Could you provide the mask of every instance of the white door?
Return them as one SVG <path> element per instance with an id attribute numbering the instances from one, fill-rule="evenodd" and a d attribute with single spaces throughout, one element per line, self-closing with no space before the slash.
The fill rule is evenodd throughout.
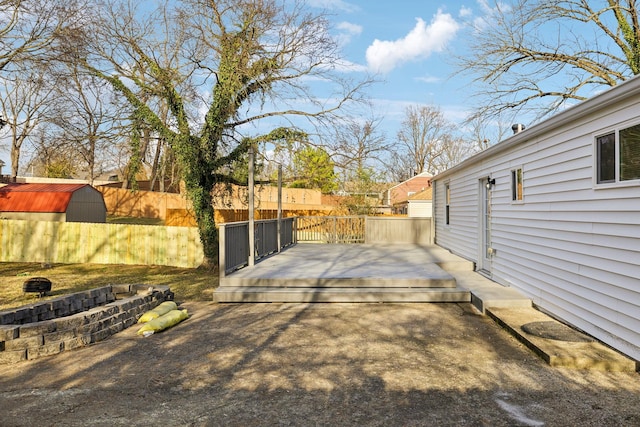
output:
<path id="1" fill-rule="evenodd" d="M 480 252 L 479 257 L 479 270 L 490 274 L 491 270 L 491 257 L 492 253 L 491 244 L 491 199 L 492 187 L 485 178 L 480 180 L 479 183 L 480 188 L 479 191 L 481 201 L 480 218 L 480 243 L 479 248 Z"/>

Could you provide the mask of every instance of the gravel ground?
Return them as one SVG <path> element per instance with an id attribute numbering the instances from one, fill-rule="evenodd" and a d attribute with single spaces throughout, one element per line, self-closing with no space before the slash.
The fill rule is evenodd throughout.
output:
<path id="1" fill-rule="evenodd" d="M 640 375 L 636 373 L 581 371 L 549 367 L 497 325 L 467 304 L 242 304 L 187 303 L 191 318 L 169 330 L 146 338 L 136 336 L 136 326 L 92 346 L 33 361 L 0 366 L 0 426 L 273 426 L 397 426 L 640 426 Z"/>

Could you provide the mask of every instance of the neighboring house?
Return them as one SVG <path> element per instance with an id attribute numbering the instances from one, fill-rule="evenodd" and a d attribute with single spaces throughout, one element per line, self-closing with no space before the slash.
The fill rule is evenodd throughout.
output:
<path id="1" fill-rule="evenodd" d="M 430 187 L 409 197 L 408 201 L 407 214 L 410 217 L 415 217 L 432 218 L 432 188 Z"/>
<path id="2" fill-rule="evenodd" d="M 636 360 L 640 360 L 640 78 L 634 78 L 562 112 L 547 120 L 520 132 L 434 177 L 434 200 L 435 242 L 454 253 L 477 263 L 477 269 L 501 284 L 514 287 L 530 297 L 539 308 L 581 329 Z"/>
<path id="3" fill-rule="evenodd" d="M 407 214 L 408 208 L 408 199 L 413 195 L 422 191 L 423 191 L 431 186 L 432 175 L 426 172 L 423 172 L 405 181 L 395 185 L 384 192 L 383 200 L 383 204 L 391 208 L 392 213 L 401 214 Z"/>
<path id="4" fill-rule="evenodd" d="M 10 184 L 0 188 L 0 219 L 12 219 L 42 221 L 77 222 L 87 222 L 102 223 L 106 222 L 106 209 L 103 197 L 99 191 L 87 184 Z"/>

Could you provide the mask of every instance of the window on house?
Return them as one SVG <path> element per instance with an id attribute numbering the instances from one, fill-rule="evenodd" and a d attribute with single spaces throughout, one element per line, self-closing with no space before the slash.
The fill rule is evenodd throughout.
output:
<path id="1" fill-rule="evenodd" d="M 445 184 L 445 224 L 450 224 L 450 188 L 449 184 Z"/>
<path id="2" fill-rule="evenodd" d="M 518 168 L 511 171 L 512 198 L 512 201 L 523 201 L 523 172 L 522 168 Z"/>
<path id="3" fill-rule="evenodd" d="M 621 130 L 619 134 L 620 144 L 620 180 L 623 181 L 640 179 L 640 124 L 632 127 Z"/>
<path id="4" fill-rule="evenodd" d="M 596 137 L 596 180 L 597 184 L 602 184 L 636 180 L 640 180 L 640 124 L 629 127 L 603 135 Z"/>
<path id="5" fill-rule="evenodd" d="M 598 163 L 597 166 L 597 182 L 602 183 L 615 182 L 615 133 L 611 133 L 596 138 Z"/>

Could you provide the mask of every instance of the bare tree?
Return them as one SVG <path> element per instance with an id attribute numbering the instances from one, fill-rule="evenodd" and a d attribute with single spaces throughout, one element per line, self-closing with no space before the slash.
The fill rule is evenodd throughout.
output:
<path id="1" fill-rule="evenodd" d="M 634 0 L 589 1 L 585 0 L 518 0 L 508 2 L 493 0 L 490 15 L 475 25 L 473 37 L 469 38 L 468 50 L 458 60 L 461 72 L 468 72 L 477 77 L 475 81 L 480 87 L 477 96 L 480 102 L 471 118 L 487 116 L 492 117 L 507 113 L 514 117 L 519 114 L 534 114 L 537 119 L 572 101 L 584 100 L 601 88 L 614 86 L 640 72 L 640 5 Z"/>
<path id="2" fill-rule="evenodd" d="M 497 117 L 483 116 L 476 116 L 471 118 L 464 123 L 465 131 L 469 136 L 471 144 L 474 146 L 473 151 L 482 151 L 488 148 L 493 144 L 501 141 L 504 137 L 512 132 L 512 122 L 507 123 L 502 119 L 502 115 Z"/>
<path id="3" fill-rule="evenodd" d="M 369 118 L 364 120 L 360 120 L 353 118 L 348 118 L 336 126 L 334 136 L 328 148 L 331 152 L 337 167 L 346 172 L 361 170 L 368 167 L 374 168 L 382 164 L 388 152 L 390 145 L 386 137 L 378 128 L 382 120 L 375 118 Z"/>
<path id="4" fill-rule="evenodd" d="M 88 70 L 109 82 L 131 105 L 135 119 L 141 121 L 170 144 L 178 160 L 188 196 L 192 203 L 205 253 L 205 264 L 213 265 L 217 262 L 218 248 L 212 201 L 212 190 L 217 183 L 234 181 L 227 167 L 245 154 L 254 138 L 245 138 L 247 133 L 256 132 L 257 123 L 279 118 L 306 119 L 314 123 L 330 120 L 347 104 L 358 99 L 359 91 L 367 81 L 355 82 L 345 79 L 338 71 L 339 58 L 336 41 L 330 37 L 324 16 L 308 14 L 302 3 L 276 0 L 185 0 L 175 2 L 152 13 L 147 10 L 141 13 L 131 6 L 116 2 L 104 12 L 100 30 L 92 36 L 91 52 L 85 57 L 77 56 Z M 314 97 L 307 83 L 310 77 L 320 77 L 339 89 L 330 105 Z M 163 121 L 158 110 L 163 101 L 168 106 L 169 120 Z M 180 48 L 175 55 L 163 55 L 172 45 Z M 297 105 L 302 98 L 304 107 Z"/>
<path id="5" fill-rule="evenodd" d="M 409 176 L 425 172 L 436 174 L 445 164 L 441 158 L 446 149 L 448 144 L 452 144 L 455 140 L 452 136 L 455 130 L 454 126 L 446 120 L 439 108 L 432 106 L 422 106 L 414 105 L 406 108 L 405 116 L 397 135 L 397 142 L 392 155 L 392 165 Z"/>
<path id="6" fill-rule="evenodd" d="M 73 147 L 64 137 L 57 127 L 43 122 L 32 134 L 29 139 L 29 146 L 23 151 L 27 158 L 26 167 L 26 171 L 34 176 L 42 176 L 52 178 L 69 178 L 75 176 L 79 168 L 77 153 L 74 152 Z"/>
<path id="7" fill-rule="evenodd" d="M 12 176 L 17 176 L 20 166 L 20 153 L 24 144 L 38 125 L 46 121 L 45 115 L 50 106 L 52 90 L 55 85 L 55 80 L 49 72 L 57 56 L 57 48 L 60 35 L 66 32 L 70 26 L 75 28 L 83 18 L 84 0 L 61 1 L 41 0 L 0 0 L 0 66 L 0 75 L 3 84 L 0 88 L 3 120 L 9 128 Z"/>
<path id="8" fill-rule="evenodd" d="M 372 214 L 379 203 L 379 195 L 383 178 L 382 171 L 389 154 L 390 144 L 384 134 L 379 128 L 382 119 L 371 117 L 366 119 L 348 118 L 335 127 L 335 135 L 329 145 L 340 176 L 341 181 L 339 194 L 346 196 L 342 201 L 342 205 L 346 207 L 352 214 Z"/>
<path id="9" fill-rule="evenodd" d="M 0 0 L 0 46 L 0 71 L 6 71 L 10 64 L 20 63 L 25 60 L 32 60 L 36 57 L 49 54 L 51 45 L 55 43 L 58 33 L 63 30 L 70 21 L 77 18 L 77 13 L 80 5 L 75 1 L 23 0 Z"/>
<path id="10" fill-rule="evenodd" d="M 43 70 L 38 68 L 32 68 L 28 74 L 23 74 L 14 78 L 4 78 L 6 92 L 0 98 L 0 103 L 4 116 L 9 128 L 11 168 L 11 177 L 15 179 L 18 174 L 22 147 L 38 124 L 43 121 L 43 117 L 51 105 L 50 100 L 53 89 L 52 82 L 48 81 Z"/>
<path id="11" fill-rule="evenodd" d="M 59 70 L 58 83 L 55 88 L 56 101 L 50 114 L 50 120 L 61 130 L 61 137 L 57 139 L 65 142 L 81 161 L 77 162 L 86 178 L 90 183 L 105 170 L 105 164 L 110 161 L 103 156 L 108 146 L 112 145 L 118 136 L 117 131 L 118 115 L 111 101 L 113 94 L 111 86 L 102 80 L 87 74 L 74 63 L 66 63 L 64 69 Z"/>
<path id="12" fill-rule="evenodd" d="M 441 154 L 434 160 L 433 167 L 434 174 L 443 171 L 452 167 L 459 163 L 474 153 L 478 151 L 477 147 L 474 143 L 474 141 L 470 141 L 458 135 L 453 134 L 451 135 L 445 135 L 441 143 Z"/>

